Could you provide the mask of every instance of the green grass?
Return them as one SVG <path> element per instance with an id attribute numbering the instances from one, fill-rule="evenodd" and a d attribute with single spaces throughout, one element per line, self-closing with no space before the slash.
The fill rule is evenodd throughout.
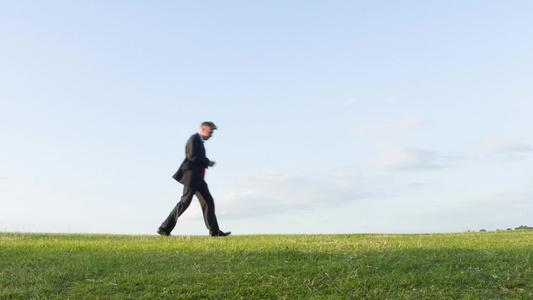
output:
<path id="1" fill-rule="evenodd" d="M 533 229 L 494 232 L 409 235 L 254 235 L 217 238 L 198 236 L 176 236 L 172 237 L 150 236 L 58 234 L 0 233 L 0 299 L 272 299 L 533 299 Z"/>

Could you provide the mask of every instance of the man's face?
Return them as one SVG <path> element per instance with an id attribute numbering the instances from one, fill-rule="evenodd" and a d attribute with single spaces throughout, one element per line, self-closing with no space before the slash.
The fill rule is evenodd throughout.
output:
<path id="1" fill-rule="evenodd" d="M 200 131 L 200 133 L 202 136 L 204 140 L 208 140 L 212 135 L 213 133 L 213 129 L 209 127 L 202 127 Z"/>

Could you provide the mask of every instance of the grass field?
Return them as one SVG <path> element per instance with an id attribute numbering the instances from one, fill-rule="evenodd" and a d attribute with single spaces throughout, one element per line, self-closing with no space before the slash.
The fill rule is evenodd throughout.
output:
<path id="1" fill-rule="evenodd" d="M 171 237 L 118 235 L 0 233 L 0 299 L 533 299 L 533 230 L 514 230 L 510 231 L 442 234 L 402 235 L 247 235 L 218 238 L 199 236 L 175 236 Z"/>

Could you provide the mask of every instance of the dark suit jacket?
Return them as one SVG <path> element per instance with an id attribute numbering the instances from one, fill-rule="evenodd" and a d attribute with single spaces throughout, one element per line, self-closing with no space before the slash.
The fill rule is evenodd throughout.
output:
<path id="1" fill-rule="evenodd" d="M 202 168 L 207 168 L 210 161 L 205 155 L 205 149 L 201 138 L 198 132 L 190 137 L 186 145 L 186 157 L 177 171 L 173 176 L 174 179 L 183 184 L 193 187 L 198 187 L 203 179 L 201 178 Z"/>

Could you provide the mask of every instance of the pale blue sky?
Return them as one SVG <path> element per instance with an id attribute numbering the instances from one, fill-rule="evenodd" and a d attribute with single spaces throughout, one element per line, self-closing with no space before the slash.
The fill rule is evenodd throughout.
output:
<path id="1" fill-rule="evenodd" d="M 533 224 L 533 89 L 532 1 L 100 1 L 0 1 L 0 231 L 153 234 L 180 198 L 182 186 L 170 178 L 184 158 L 184 144 L 204 120 L 214 121 L 220 128 L 206 144 L 208 157 L 219 163 L 206 174 L 214 198 L 221 229 L 240 234 L 271 233 L 412 233 L 502 229 Z M 208 234 L 195 199 L 172 234 Z"/>

